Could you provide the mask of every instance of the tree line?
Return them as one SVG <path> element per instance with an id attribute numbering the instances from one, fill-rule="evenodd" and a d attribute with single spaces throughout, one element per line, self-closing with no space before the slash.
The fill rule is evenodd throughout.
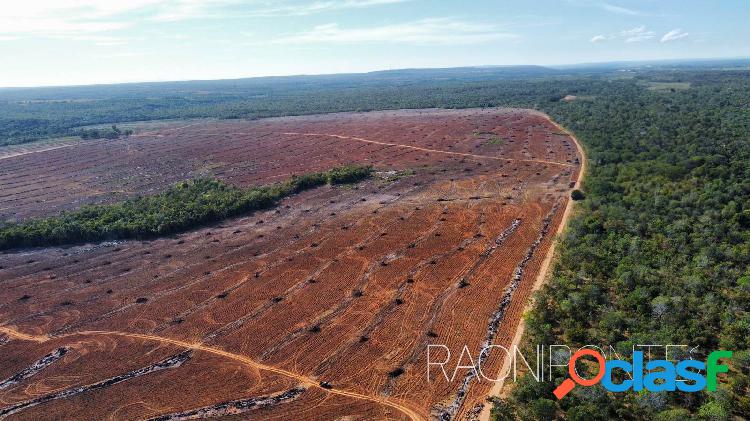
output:
<path id="1" fill-rule="evenodd" d="M 120 138 L 121 136 L 128 137 L 133 134 L 133 130 L 129 129 L 123 130 L 119 129 L 116 125 L 112 125 L 110 128 L 106 129 L 81 129 L 77 131 L 77 135 L 84 139 L 98 139 L 103 138 L 112 140 Z"/>
<path id="2" fill-rule="evenodd" d="M 27 221 L 23 223 L 0 226 L 0 249 L 24 247 L 59 245 L 107 240 L 151 238 L 185 231 L 209 223 L 274 206 L 279 200 L 302 191 L 328 184 L 334 185 L 357 182 L 369 177 L 372 171 L 371 167 L 349 165 L 333 168 L 327 171 L 296 176 L 283 183 L 244 189 L 211 178 L 201 178 L 180 182 L 159 194 L 131 199 L 120 203 L 104 205 L 90 205 L 71 212 L 65 212 L 57 216 Z"/>

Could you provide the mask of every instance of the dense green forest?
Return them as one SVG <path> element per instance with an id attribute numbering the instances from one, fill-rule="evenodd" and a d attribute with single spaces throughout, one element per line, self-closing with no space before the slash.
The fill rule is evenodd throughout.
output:
<path id="1" fill-rule="evenodd" d="M 715 393 L 641 393 L 609 394 L 600 387 L 578 388 L 558 403 L 550 392 L 561 381 L 537 383 L 525 376 L 506 399 L 496 401 L 496 419 L 684 419 L 689 417 L 718 420 L 750 416 L 750 70 L 707 70 L 701 67 L 615 71 L 555 72 L 532 68 L 507 74 L 507 70 L 428 74 L 417 72 L 365 76 L 317 77 L 241 82 L 224 81 L 204 86 L 197 82 L 161 86 L 161 95 L 148 96 L 149 85 L 123 85 L 110 91 L 102 87 L 0 92 L 0 144 L 74 133 L 80 126 L 138 120 L 195 117 L 246 118 L 294 114 L 395 108 L 519 106 L 543 110 L 578 135 L 587 150 L 590 166 L 577 213 L 565 235 L 551 281 L 541 290 L 528 317 L 525 344 L 611 345 L 626 357 L 634 344 L 687 344 L 698 349 L 693 355 L 698 360 L 715 349 L 732 349 L 731 370 Z M 85 240 L 91 231 L 70 231 L 67 215 L 57 220 L 61 229 L 28 225 L 29 233 L 44 232 L 48 237 L 34 241 L 35 235 L 3 237 L 15 244 L 37 244 L 68 235 Z M 248 194 L 206 181 L 179 186 L 154 201 L 209 186 L 223 192 L 218 207 L 235 206 Z M 160 231 L 160 221 L 152 219 L 138 236 Z M 95 230 L 97 239 L 119 234 Z M 12 227 L 4 232 L 21 232 L 26 228 Z M 150 199 L 139 199 L 126 206 L 132 207 Z M 126 224 L 116 232 L 131 232 Z M 579 99 L 561 101 L 568 94 Z"/>
<path id="2" fill-rule="evenodd" d="M 371 167 L 343 166 L 324 172 L 297 176 L 284 183 L 243 189 L 215 180 L 205 178 L 180 182 L 161 194 L 137 198 L 116 204 L 86 206 L 76 211 L 64 213 L 59 216 L 0 226 L 0 249 L 20 247 L 58 245 L 82 242 L 136 238 L 149 238 L 184 231 L 194 227 L 244 213 L 271 207 L 284 197 L 328 183 L 333 185 L 360 181 L 370 175 Z"/>
<path id="3" fill-rule="evenodd" d="M 587 149 L 590 169 L 584 184 L 586 196 L 564 239 L 551 281 L 541 290 L 527 319 L 526 344 L 612 345 L 623 357 L 630 354 L 634 344 L 685 344 L 698 347 L 692 357 L 702 359 L 714 349 L 734 350 L 730 373 L 715 393 L 643 393 L 609 394 L 602 387 L 578 388 L 557 404 L 551 392 L 565 377 L 561 370 L 555 382 L 538 383 L 527 376 L 514 387 L 511 396 L 495 405 L 495 418 L 547 419 L 566 416 L 570 420 L 643 419 L 679 420 L 692 416 L 700 419 L 723 420 L 735 416 L 750 418 L 750 250 L 750 71 L 730 72 L 667 72 L 643 75 L 634 80 L 614 80 L 581 90 L 589 100 L 541 104 L 543 109 L 578 135 Z M 691 88 L 684 90 L 649 90 L 647 81 L 687 81 Z"/>

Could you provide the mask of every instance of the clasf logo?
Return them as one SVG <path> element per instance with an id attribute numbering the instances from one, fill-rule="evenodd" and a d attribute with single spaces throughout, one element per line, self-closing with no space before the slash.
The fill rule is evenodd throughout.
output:
<path id="1" fill-rule="evenodd" d="M 562 382 L 553 392 L 557 399 L 561 399 L 571 391 L 577 384 L 583 386 L 592 386 L 600 382 L 606 390 L 613 392 L 624 392 L 628 390 L 640 391 L 644 389 L 654 392 L 670 391 L 697 392 L 705 388 L 709 391 L 715 391 L 717 387 L 717 374 L 728 372 L 728 366 L 718 363 L 721 358 L 731 358 L 733 351 L 715 351 L 710 353 L 705 363 L 697 360 L 683 360 L 676 363 L 665 360 L 655 360 L 645 363 L 645 369 L 649 371 L 644 375 L 644 364 L 643 351 L 634 351 L 632 363 L 622 360 L 607 360 L 599 353 L 591 349 L 582 349 L 572 355 L 568 363 L 568 372 L 570 377 Z M 576 370 L 576 361 L 585 356 L 593 357 L 600 366 L 596 376 L 590 379 L 581 378 Z M 615 384 L 612 374 L 617 369 L 628 374 L 629 379 Z M 705 377 L 700 371 L 705 371 Z"/>

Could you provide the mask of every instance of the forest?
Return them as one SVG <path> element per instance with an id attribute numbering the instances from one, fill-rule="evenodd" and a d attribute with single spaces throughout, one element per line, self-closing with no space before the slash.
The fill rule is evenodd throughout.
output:
<path id="1" fill-rule="evenodd" d="M 556 344 L 613 346 L 620 355 L 627 357 L 638 344 L 685 344 L 694 349 L 693 358 L 701 360 L 714 349 L 734 350 L 729 372 L 715 392 L 609 393 L 599 386 L 578 389 L 557 403 L 551 392 L 566 376 L 561 370 L 553 382 L 536 382 L 528 375 L 515 384 L 508 399 L 495 399 L 494 419 L 542 419 L 565 418 L 571 420 L 643 419 L 678 420 L 692 418 L 718 421 L 750 416 L 750 237 L 750 71 L 722 72 L 664 72 L 642 75 L 634 80 L 613 80 L 604 85 L 593 84 L 578 91 L 590 99 L 542 104 L 541 108 L 577 135 L 586 148 L 590 166 L 583 187 L 585 195 L 562 241 L 551 279 L 541 291 L 528 315 L 524 345 L 532 348 L 537 344 Z M 690 89 L 659 91 L 645 89 L 652 82 L 690 82 Z"/>
<path id="2" fill-rule="evenodd" d="M 214 179 L 202 178 L 179 182 L 164 192 L 155 195 L 136 198 L 119 203 L 102 205 L 91 205 L 53 217 L 33 220 L 19 224 L 6 224 L 0 227 L 0 249 L 37 246 L 59 245 L 108 240 L 151 238 L 180 232 L 212 222 L 273 206 L 284 197 L 327 184 L 335 185 L 358 182 L 368 177 L 372 171 L 371 167 L 353 166 L 344 166 L 331 169 L 325 172 L 300 175 L 282 183 L 243 189 Z"/>

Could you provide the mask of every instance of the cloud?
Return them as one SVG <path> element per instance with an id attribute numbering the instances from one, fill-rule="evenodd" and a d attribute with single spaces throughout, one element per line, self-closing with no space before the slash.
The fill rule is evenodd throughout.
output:
<path id="1" fill-rule="evenodd" d="M 660 42 L 664 43 L 681 39 L 687 37 L 689 34 L 685 32 L 678 28 L 670 31 L 665 34 L 664 35 L 661 39 Z"/>
<path id="2" fill-rule="evenodd" d="M 592 43 L 596 43 L 613 40 L 621 40 L 627 43 L 632 43 L 648 41 L 653 39 L 656 37 L 656 33 L 643 25 L 639 25 L 630 29 L 623 30 L 617 33 L 605 35 L 606 34 L 597 34 L 588 40 Z M 688 34 L 679 29 L 675 29 L 667 33 L 661 38 L 661 42 L 666 42 L 675 40 L 686 37 Z"/>
<path id="3" fill-rule="evenodd" d="M 610 12 L 619 14 L 623 15 L 636 16 L 642 16 L 646 15 L 645 13 L 632 9 L 606 3 L 599 3 L 598 6 L 603 9 Z"/>
<path id="4" fill-rule="evenodd" d="M 114 52 L 112 53 L 105 53 L 96 55 L 96 57 L 104 59 L 129 58 L 132 57 L 139 57 L 147 55 L 141 52 Z"/>
<path id="5" fill-rule="evenodd" d="M 307 4 L 296 4 L 265 9 L 261 9 L 251 12 L 258 16 L 271 16 L 300 15 L 306 15 L 328 11 L 347 9 L 352 9 L 391 4 L 403 3 L 412 0 L 341 0 L 339 1 L 317 1 Z"/>
<path id="6" fill-rule="evenodd" d="M 316 26 L 311 30 L 278 38 L 273 42 L 287 44 L 334 43 L 396 43 L 453 45 L 482 43 L 491 41 L 515 39 L 517 35 L 501 31 L 493 25 L 464 21 L 451 18 L 428 18 L 411 22 L 362 28 L 343 28 L 335 23 Z"/>
<path id="7" fill-rule="evenodd" d="M 129 26 L 129 24 L 118 22 L 90 22 L 70 21 L 54 17 L 14 18 L 3 16 L 0 20 L 0 35 L 12 37 L 31 36 L 56 37 L 61 37 L 67 35 L 87 33 L 93 33 L 123 29 Z"/>
<path id="8" fill-rule="evenodd" d="M 193 19 L 243 18 L 279 16 L 306 15 L 338 10 L 363 8 L 407 2 L 413 0 L 319 0 L 311 2 L 300 0 L 129 0 L 122 1 L 107 0 L 22 0 L 3 5 L 3 11 L 0 15 L 0 36 L 4 40 L 20 37 L 52 37 L 57 38 L 78 36 L 85 34 L 100 33 L 125 29 L 144 21 L 172 22 Z"/>
<path id="9" fill-rule="evenodd" d="M 151 17 L 150 20 L 163 21 L 174 21 L 198 18 L 217 18 L 221 17 L 244 18 L 294 16 L 302 16 L 331 11 L 362 8 L 408 2 L 414 0 L 322 0 L 311 2 L 289 1 L 276 1 L 272 3 L 265 1 L 250 3 L 239 0 L 171 0 L 176 4 L 163 8 L 161 12 Z M 226 13 L 228 8 L 231 8 L 231 13 Z"/>
<path id="10" fill-rule="evenodd" d="M 652 39 L 657 35 L 652 31 L 648 30 L 645 26 L 641 25 L 628 30 L 621 31 L 620 36 L 624 38 L 626 43 L 640 42 Z"/>
<path id="11" fill-rule="evenodd" d="M 228 16 L 226 9 L 242 4 L 239 0 L 169 0 L 159 5 L 159 7 L 155 8 L 156 12 L 149 15 L 148 19 L 153 21 L 168 22 L 173 22 L 191 19 L 210 18 L 216 18 Z"/>
<path id="12" fill-rule="evenodd" d="M 159 0 L 130 0 L 126 2 L 118 2 L 102 0 L 25 0 L 27 1 L 14 2 L 10 5 L 4 5 L 2 14 L 0 18 L 0 36 L 26 37 L 30 36 L 45 37 L 63 37 L 117 30 L 129 27 L 131 23 L 114 17 L 121 14 L 145 8 L 156 4 Z"/>

